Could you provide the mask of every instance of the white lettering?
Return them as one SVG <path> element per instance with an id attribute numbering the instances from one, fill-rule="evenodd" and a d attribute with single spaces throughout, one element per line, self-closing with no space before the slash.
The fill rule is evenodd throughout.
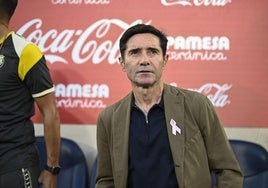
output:
<path id="1" fill-rule="evenodd" d="M 85 31 L 81 30 L 75 30 L 67 29 L 60 32 L 55 29 L 51 29 L 45 33 L 42 30 L 42 19 L 33 19 L 23 25 L 17 32 L 22 35 L 29 40 L 36 43 L 39 46 L 46 56 L 47 61 L 53 63 L 58 62 L 67 64 L 68 62 L 66 59 L 60 56 L 63 52 L 64 53 L 71 48 L 73 48 L 71 54 L 72 58 L 72 62 L 76 64 L 83 64 L 88 62 L 92 62 L 94 64 L 98 64 L 102 62 L 107 58 L 109 64 L 113 64 L 118 63 L 119 50 L 118 48 L 119 38 L 121 33 L 118 34 L 118 38 L 115 39 L 115 41 L 109 40 L 109 33 L 111 32 L 112 28 L 117 27 L 123 31 L 135 24 L 142 23 L 142 20 L 137 20 L 130 24 L 129 24 L 118 19 L 103 19 L 96 22 L 89 26 Z M 151 22 L 148 20 L 147 24 Z"/>
<path id="2" fill-rule="evenodd" d="M 103 5 L 110 4 L 110 0 L 51 0 L 51 3 L 54 5 L 61 5 L 65 4 L 74 5 L 79 5 L 83 4 L 88 5 Z"/>
<path id="3" fill-rule="evenodd" d="M 231 0 L 194 0 L 193 3 L 194 1 L 194 5 L 199 6 L 203 5 L 206 6 L 212 5 L 213 6 L 224 6 L 228 3 L 231 3 Z"/>
<path id="4" fill-rule="evenodd" d="M 174 1 L 170 0 L 172 1 L 166 0 L 161 0 L 161 3 L 165 6 L 180 5 L 184 6 L 189 5 L 193 5 L 191 3 L 186 0 L 172 0 Z"/>
<path id="5" fill-rule="evenodd" d="M 222 107 L 226 106 L 226 105 L 231 103 L 231 100 L 230 102 L 229 97 L 225 92 L 231 89 L 232 85 L 225 84 L 221 85 L 214 83 L 208 83 L 202 86 L 198 89 L 191 89 L 189 90 L 194 90 L 203 94 L 207 96 L 215 107 Z"/>
<path id="6" fill-rule="evenodd" d="M 183 36 L 178 36 L 175 38 L 171 36 L 168 36 L 168 48 L 172 47 L 176 50 L 191 50 L 189 49 L 196 50 L 229 50 L 230 48 L 230 42 L 228 38 L 228 37 L 223 36 L 221 37 L 214 36 L 216 37 L 205 36 L 205 37 L 194 36 L 190 36 L 186 38 L 182 37 Z"/>
<path id="7" fill-rule="evenodd" d="M 82 98 L 80 97 L 87 98 L 108 98 L 110 94 L 109 93 L 109 88 L 107 85 L 103 84 L 99 85 L 100 84 L 92 84 L 94 85 L 88 84 L 83 85 L 77 84 L 68 84 L 67 86 L 61 83 L 60 83 L 55 86 L 55 93 L 56 97 L 69 97 L 76 98 L 74 97 Z"/>
<path id="8" fill-rule="evenodd" d="M 195 61 L 199 60 L 202 61 L 226 61 L 227 59 L 227 57 L 221 52 L 216 52 L 212 51 L 212 52 L 207 51 L 201 52 L 193 52 L 189 50 L 184 52 L 168 51 L 167 53 L 169 56 L 169 60 L 178 60 Z"/>
<path id="9" fill-rule="evenodd" d="M 110 4 L 110 1 L 108 0 L 84 0 L 85 4 L 92 4 L 90 5 L 95 4 L 97 5 L 98 4 L 104 5 L 107 4 Z"/>
<path id="10" fill-rule="evenodd" d="M 231 0 L 192 0 L 192 2 L 189 1 L 191 0 L 161 0 L 162 5 L 167 6 L 179 5 L 186 6 L 203 6 L 201 5 L 206 6 L 224 6 L 229 3 L 231 3 Z"/>
<path id="11" fill-rule="evenodd" d="M 105 108 L 106 106 L 102 100 L 97 100 L 91 99 L 93 100 L 83 99 L 73 99 L 70 98 L 66 99 L 61 99 L 56 101 L 57 103 L 57 107 L 68 108 Z"/>
<path id="12" fill-rule="evenodd" d="M 131 25 L 117 19 L 103 19 L 96 22 L 91 25 L 85 30 L 79 30 L 66 29 L 61 32 L 55 29 L 51 29 L 44 33 L 42 29 L 42 19 L 33 19 L 21 27 L 17 32 L 29 40 L 36 43 L 42 50 L 46 56 L 47 61 L 53 63 L 58 62 L 68 64 L 68 62 L 72 62 L 76 64 L 82 64 L 91 62 L 93 64 L 99 64 L 103 62 L 107 62 L 110 64 L 114 64 L 118 63 L 119 51 L 118 45 L 120 36 L 120 32 L 117 38 L 113 40 L 108 37 L 109 33 L 114 27 L 119 28 L 123 31 L 132 25 L 143 22 L 140 20 L 136 20 Z M 227 58 L 223 51 L 230 50 L 230 41 L 228 37 L 224 36 L 206 36 L 202 37 L 196 36 L 190 36 L 186 37 L 178 36 L 174 37 L 168 36 L 168 53 L 170 56 L 169 60 L 191 60 L 214 61 L 225 61 Z M 62 56 L 66 51 L 71 49 L 71 61 Z"/>

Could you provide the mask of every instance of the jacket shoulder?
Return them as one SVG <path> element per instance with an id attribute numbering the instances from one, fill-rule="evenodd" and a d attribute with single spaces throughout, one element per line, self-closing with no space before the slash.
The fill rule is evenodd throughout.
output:
<path id="1" fill-rule="evenodd" d="M 186 99 L 184 100 L 190 100 L 190 101 L 194 100 L 201 101 L 207 100 L 207 96 L 204 95 L 196 91 L 191 90 L 178 87 L 177 87 L 170 85 L 165 85 L 165 93 L 168 95 L 172 95 L 183 97 Z"/>
<path id="2" fill-rule="evenodd" d="M 106 118 L 108 114 L 109 115 L 120 112 L 125 110 L 129 107 L 131 102 L 131 98 L 132 94 L 130 92 L 128 95 L 118 101 L 114 103 L 109 106 L 106 107 L 100 114 L 100 116 L 105 116 Z"/>

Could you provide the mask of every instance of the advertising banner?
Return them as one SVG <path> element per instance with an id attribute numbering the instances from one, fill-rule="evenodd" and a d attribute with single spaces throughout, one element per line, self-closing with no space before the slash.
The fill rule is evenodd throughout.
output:
<path id="1" fill-rule="evenodd" d="M 168 37 L 168 50 L 169 60 L 164 72 L 164 81 L 169 84 L 203 93 L 211 100 L 224 126 L 229 127 L 268 127 L 268 52 L 267 48 L 268 34 L 268 1 L 232 0 L 159 0 L 149 1 L 137 0 L 133 1 L 127 0 L 44 0 L 40 1 L 28 0 L 20 0 L 16 11 L 11 21 L 10 28 L 39 46 L 44 53 L 53 78 L 56 90 L 57 104 L 61 117 L 61 122 L 67 124 L 90 124 L 95 125 L 99 113 L 107 106 L 115 102 L 129 93 L 131 89 L 129 81 L 118 63 L 119 51 L 119 39 L 123 32 L 131 26 L 138 23 L 151 24 L 164 32 Z M 40 114 L 37 109 L 36 116 L 32 119 L 36 122 L 41 122 Z"/>

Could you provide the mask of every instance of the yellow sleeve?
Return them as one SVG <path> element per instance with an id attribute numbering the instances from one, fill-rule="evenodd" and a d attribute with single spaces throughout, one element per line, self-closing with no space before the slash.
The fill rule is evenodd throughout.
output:
<path id="1" fill-rule="evenodd" d="M 30 43 L 25 46 L 25 47 L 22 51 L 19 62 L 18 71 L 19 76 L 21 80 L 25 80 L 24 79 L 29 70 L 42 58 L 43 54 L 40 50 L 35 44 L 31 43 Z"/>

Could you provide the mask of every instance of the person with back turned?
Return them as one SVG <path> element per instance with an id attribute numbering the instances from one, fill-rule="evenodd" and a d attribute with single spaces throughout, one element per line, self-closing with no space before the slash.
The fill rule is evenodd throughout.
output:
<path id="1" fill-rule="evenodd" d="M 43 188 L 56 188 L 57 178 L 60 169 L 59 164 L 60 130 L 60 118 L 56 107 L 53 83 L 44 56 L 38 47 L 17 34 L 9 28 L 9 23 L 17 6 L 18 0 L 0 0 L 0 188 L 37 188 L 39 183 L 43 184 Z M 44 135 L 46 144 L 47 158 L 46 170 L 41 172 L 38 152 L 35 143 L 34 125 L 31 119 L 35 112 L 34 106 L 36 103 L 42 115 L 44 123 Z"/>
<path id="2" fill-rule="evenodd" d="M 126 74 L 132 85 L 132 91 L 125 97 L 102 111 L 98 117 L 97 128 L 97 138 L 98 164 L 96 180 L 96 188 L 201 188 L 208 188 L 213 187 L 211 172 L 216 175 L 217 183 L 216 188 L 242 188 L 243 176 L 241 170 L 229 143 L 226 135 L 212 104 L 208 98 L 197 92 L 191 91 L 165 84 L 162 79 L 162 74 L 168 59 L 166 52 L 168 40 L 164 33 L 150 25 L 138 24 L 131 27 L 124 32 L 120 40 L 120 51 L 121 55 L 119 59 L 122 69 Z"/>

